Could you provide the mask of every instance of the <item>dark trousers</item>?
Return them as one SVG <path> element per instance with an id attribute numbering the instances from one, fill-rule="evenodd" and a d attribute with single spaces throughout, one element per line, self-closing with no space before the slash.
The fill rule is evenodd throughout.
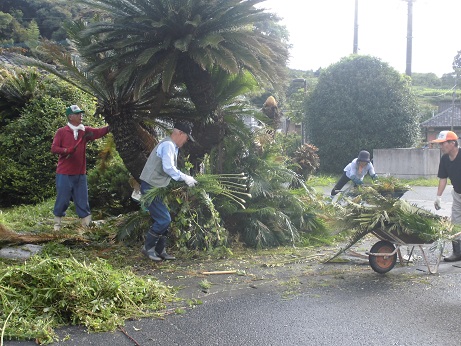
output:
<path id="1" fill-rule="evenodd" d="M 347 177 L 346 173 L 345 171 L 338 181 L 334 187 L 331 194 L 334 195 L 336 194 L 335 190 L 341 190 L 345 185 L 349 180 L 350 182 L 350 178 Z"/>
<path id="2" fill-rule="evenodd" d="M 169 211 L 167 207 L 161 198 L 156 197 L 148 207 L 148 210 L 153 221 L 153 224 L 147 232 L 145 240 L 145 245 L 146 251 L 156 246 L 159 240 L 164 249 L 166 239 L 162 240 L 168 231 L 171 221 L 171 217 Z M 145 194 L 152 186 L 141 180 L 141 193 Z"/>
<path id="3" fill-rule="evenodd" d="M 167 207 L 161 198 L 156 197 L 148 207 L 148 210 L 153 221 L 151 229 L 154 233 L 158 235 L 162 235 L 166 233 L 168 229 L 171 222 L 171 217 L 169 211 Z M 152 186 L 141 180 L 141 193 L 145 194 Z"/>
<path id="4" fill-rule="evenodd" d="M 57 195 L 53 212 L 55 216 L 60 217 L 65 216 L 71 200 L 74 202 L 76 212 L 79 217 L 83 218 L 91 214 L 88 199 L 88 192 L 87 177 L 85 174 L 79 175 L 72 175 L 56 174 L 56 185 Z"/>

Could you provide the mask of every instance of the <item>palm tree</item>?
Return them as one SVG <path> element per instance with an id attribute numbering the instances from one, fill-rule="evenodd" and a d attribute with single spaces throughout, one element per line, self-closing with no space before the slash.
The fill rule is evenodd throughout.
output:
<path id="1" fill-rule="evenodd" d="M 284 75 L 288 49 L 284 43 L 258 28 L 278 20 L 273 15 L 255 7 L 261 0 L 192 0 L 80 0 L 81 2 L 108 12 L 113 19 L 111 23 L 105 21 L 93 22 L 81 35 L 97 38 L 88 46 L 79 48 L 79 53 L 85 56 L 104 53 L 107 58 L 100 60 L 89 66 L 90 70 L 105 70 L 117 68 L 116 74 L 122 84 L 132 75 L 138 76 L 137 84 L 142 85 L 161 79 L 163 92 L 167 92 L 176 84 L 185 83 L 192 100 L 200 113 L 208 115 L 214 111 L 217 105 L 211 83 L 210 71 L 217 67 L 229 73 L 236 74 L 242 69 L 247 70 L 262 82 L 277 84 Z"/>
<path id="2" fill-rule="evenodd" d="M 196 124 L 194 132 L 199 140 L 194 157 L 199 157 L 222 139 L 221 123 L 215 113 L 218 103 L 216 92 L 213 87 L 213 70 L 221 70 L 229 74 L 237 74 L 242 71 L 247 71 L 258 81 L 275 87 L 283 79 L 287 57 L 287 45 L 279 38 L 260 28 L 267 28 L 267 22 L 275 26 L 278 19 L 273 15 L 255 7 L 261 0 L 76 0 L 108 15 L 86 25 L 76 21 L 69 29 L 69 35 L 81 62 L 80 66 L 72 59 L 70 54 L 48 47 L 48 53 L 52 52 L 53 60 L 67 67 L 60 75 L 96 96 L 98 103 L 98 110 L 111 127 L 118 150 L 128 170 L 137 178 L 142 169 L 149 149 L 141 139 L 152 134 L 152 121 L 159 120 L 164 124 L 176 119 L 190 120 Z M 56 69 L 48 67 L 49 71 L 60 74 Z"/>
<path id="3" fill-rule="evenodd" d="M 222 139 L 222 130 L 215 112 L 218 106 L 217 94 L 213 87 L 212 70 L 222 70 L 229 74 L 236 74 L 243 70 L 249 71 L 262 85 L 267 84 L 274 86 L 283 81 L 287 56 L 287 46 L 280 36 L 274 36 L 268 28 L 270 22 L 275 29 L 278 18 L 255 7 L 261 0 L 199 0 L 195 1 L 179 0 L 79 0 L 82 2 L 100 10 L 108 12 L 113 19 L 110 23 L 103 21 L 92 23 L 80 34 L 85 37 L 95 38 L 90 45 L 79 47 L 79 53 L 84 57 L 103 54 L 106 59 L 101 59 L 88 66 L 89 71 L 102 71 L 111 70 L 118 83 L 122 84 L 136 75 L 136 87 L 139 89 L 157 82 L 161 84 L 161 92 L 167 93 L 184 84 L 200 118 L 194 130 L 202 145 L 191 147 L 199 157 Z"/>
<path id="4" fill-rule="evenodd" d="M 37 71 L 32 69 L 28 70 L 22 70 L 16 69 L 19 71 L 11 70 L 9 73 L 6 68 L 0 77 L 0 127 L 4 125 L 5 121 L 10 121 L 19 116 L 21 108 L 34 96 L 36 87 L 40 78 L 40 73 Z"/>

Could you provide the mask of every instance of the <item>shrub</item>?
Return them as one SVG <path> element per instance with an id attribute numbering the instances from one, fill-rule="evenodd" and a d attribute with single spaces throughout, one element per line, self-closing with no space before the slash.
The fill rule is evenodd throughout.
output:
<path id="1" fill-rule="evenodd" d="M 320 169 L 324 172 L 340 172 L 357 154 L 361 150 L 371 151 L 376 148 L 397 148 L 411 147 L 418 143 L 420 134 L 419 121 L 416 98 L 411 89 L 410 80 L 377 58 L 355 55 L 343 59 L 322 72 L 315 88 L 309 96 L 306 109 L 307 128 L 309 135 L 309 141 L 318 148 L 321 162 Z"/>
<path id="2" fill-rule="evenodd" d="M 90 205 L 93 210 L 93 214 L 97 214 L 94 209 L 99 209 L 112 215 L 115 215 L 120 213 L 139 209 L 138 203 L 134 202 L 131 197 L 132 189 L 129 182 L 130 174 L 123 163 L 114 146 L 112 136 L 108 136 L 105 142 L 106 146 L 100 154 L 95 168 L 91 169 L 88 173 L 89 199 Z"/>
<path id="3" fill-rule="evenodd" d="M 306 179 L 319 168 L 320 162 L 319 157 L 317 154 L 318 149 L 314 146 L 310 144 L 304 144 L 295 151 L 293 160 L 298 166 L 295 172 L 302 176 Z"/>
<path id="4" fill-rule="evenodd" d="M 6 122 L 0 134 L 0 205 L 4 207 L 21 204 L 34 204 L 54 195 L 55 171 L 57 159 L 50 151 L 53 138 L 57 129 L 66 124 L 65 109 L 69 104 L 78 104 L 90 114 L 94 111 L 94 103 L 91 97 L 85 94 L 76 88 L 51 76 L 44 76 L 38 83 L 32 98 L 20 111 L 20 116 Z M 98 142 L 89 144 L 88 151 L 88 167 L 94 166 L 96 154 L 98 150 Z M 102 119 L 90 115 L 85 118 L 85 123 L 94 126 L 102 125 Z"/>

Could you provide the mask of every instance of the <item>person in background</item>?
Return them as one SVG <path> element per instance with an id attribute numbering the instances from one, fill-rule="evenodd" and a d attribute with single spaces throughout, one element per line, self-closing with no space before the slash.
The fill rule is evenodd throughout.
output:
<path id="1" fill-rule="evenodd" d="M 184 123 L 176 123 L 171 134 L 162 140 L 151 152 L 140 176 L 141 186 L 141 194 L 143 195 L 150 189 L 154 187 L 160 188 L 168 186 L 171 180 L 179 181 L 183 181 L 190 187 L 196 186 L 197 182 L 194 178 L 181 172 L 177 167 L 177 160 L 179 149 L 189 140 L 194 141 L 191 132 L 191 125 Z M 169 260 L 174 260 L 176 257 L 169 255 L 166 251 L 166 242 L 171 218 L 169 211 L 162 198 L 157 197 L 147 208 L 153 221 L 152 225 L 147 232 L 142 252 L 145 256 L 154 261 Z"/>
<path id="2" fill-rule="evenodd" d="M 54 137 L 51 149 L 52 153 L 59 155 L 56 171 L 56 185 L 57 195 L 53 211 L 54 217 L 54 231 L 59 231 L 61 228 L 61 221 L 67 210 L 71 200 L 74 202 L 76 212 L 81 220 L 82 226 L 87 227 L 91 221 L 91 213 L 88 200 L 88 189 L 86 171 L 86 145 L 89 141 L 101 138 L 109 132 L 109 126 L 97 128 L 82 125 L 82 120 L 84 112 L 76 105 L 72 105 L 66 108 L 67 125 L 58 129 Z"/>
<path id="3" fill-rule="evenodd" d="M 436 198 L 434 202 L 434 206 L 436 210 L 441 210 L 441 197 L 447 184 L 447 179 L 449 178 L 453 186 L 452 195 L 453 199 L 451 215 L 451 221 L 455 224 L 461 224 L 461 155 L 459 155 L 458 136 L 453 131 L 441 131 L 436 140 L 431 141 L 431 143 L 439 143 L 442 154 L 440 161 L 437 175 L 439 179 Z M 443 261 L 452 262 L 461 260 L 461 241 L 460 237 L 458 237 L 452 241 L 453 251 L 452 255 L 445 257 Z"/>
<path id="4" fill-rule="evenodd" d="M 374 181 L 377 177 L 370 159 L 370 152 L 363 150 L 359 152 L 358 157 L 348 164 L 344 169 L 343 174 L 333 188 L 331 192 L 332 197 L 339 193 L 340 191 L 348 181 L 352 181 L 356 185 L 362 185 L 364 177 L 368 173 Z"/>

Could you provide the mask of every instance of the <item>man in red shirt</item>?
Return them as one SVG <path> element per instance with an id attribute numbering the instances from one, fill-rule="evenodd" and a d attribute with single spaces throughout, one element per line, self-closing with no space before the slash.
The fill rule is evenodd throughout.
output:
<path id="1" fill-rule="evenodd" d="M 83 111 L 76 105 L 72 105 L 66 108 L 66 114 L 68 121 L 67 125 L 58 129 L 53 140 L 51 148 L 51 152 L 59 155 L 56 172 L 56 183 L 57 195 L 53 212 L 55 216 L 54 221 L 54 230 L 59 231 L 61 227 L 61 220 L 65 213 L 72 199 L 74 203 L 77 215 L 81 218 L 82 226 L 88 226 L 91 221 L 91 213 L 88 201 L 88 191 L 86 171 L 86 142 L 93 140 L 98 139 L 106 135 L 109 131 L 109 126 L 98 128 L 93 128 L 82 124 Z"/>

